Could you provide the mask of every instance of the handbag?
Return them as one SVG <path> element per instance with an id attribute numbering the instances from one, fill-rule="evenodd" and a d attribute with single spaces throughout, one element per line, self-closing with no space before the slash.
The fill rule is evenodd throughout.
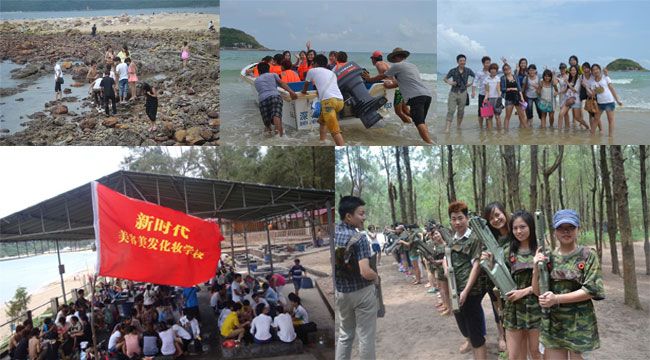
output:
<path id="1" fill-rule="evenodd" d="M 486 118 L 488 118 L 494 116 L 494 108 L 491 103 L 487 102 L 485 102 L 481 107 L 480 109 L 481 117 Z"/>
<path id="2" fill-rule="evenodd" d="M 58 77 L 56 81 L 56 82 L 60 84 L 64 84 L 64 78 L 62 77 Z"/>
<path id="3" fill-rule="evenodd" d="M 597 102 L 592 96 L 585 101 L 585 104 L 584 109 L 591 114 L 595 114 L 599 112 L 599 110 Z"/>

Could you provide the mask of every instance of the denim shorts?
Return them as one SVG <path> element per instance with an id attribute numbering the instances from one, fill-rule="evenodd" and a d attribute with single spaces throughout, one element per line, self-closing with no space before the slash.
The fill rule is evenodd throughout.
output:
<path id="1" fill-rule="evenodd" d="M 609 103 L 601 104 L 599 102 L 598 106 L 601 112 L 606 111 L 614 111 L 615 109 L 615 103 L 613 102 Z"/>

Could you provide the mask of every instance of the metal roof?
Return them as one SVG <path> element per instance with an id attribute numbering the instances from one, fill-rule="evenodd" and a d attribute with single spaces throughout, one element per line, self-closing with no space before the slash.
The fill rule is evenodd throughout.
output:
<path id="1" fill-rule="evenodd" d="M 312 210 L 324 208 L 327 202 L 334 203 L 334 192 L 329 190 L 306 189 L 208 179 L 123 171 L 118 171 L 96 180 L 125 195 L 157 204 L 203 218 L 220 218 L 236 221 L 261 220 L 305 210 Z M 92 203 L 90 182 L 15 213 L 0 219 L 0 242 L 32 240 L 81 240 L 94 238 Z"/>

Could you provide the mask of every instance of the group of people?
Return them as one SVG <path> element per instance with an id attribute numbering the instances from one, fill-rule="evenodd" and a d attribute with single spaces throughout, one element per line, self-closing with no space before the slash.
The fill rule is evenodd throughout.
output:
<path id="1" fill-rule="evenodd" d="M 473 351 L 474 359 L 486 359 L 486 321 L 481 303 L 486 293 L 490 295 L 495 321 L 497 326 L 500 351 L 507 351 L 509 359 L 573 359 L 589 358 L 591 352 L 600 347 L 595 311 L 592 300 L 604 299 L 602 275 L 597 254 L 593 249 L 577 244 L 581 224 L 579 215 L 575 210 L 563 209 L 556 212 L 552 220 L 553 234 L 559 246 L 551 251 L 542 251 L 544 237 L 540 236 L 536 221 L 534 215 L 524 209 L 508 213 L 500 202 L 489 203 L 482 213 L 490 232 L 500 247 L 497 255 L 488 251 L 476 230 L 471 228 L 468 206 L 462 201 L 454 201 L 447 208 L 452 230 L 443 229 L 441 225 L 432 223 L 424 229 L 414 226 L 398 225 L 384 230 L 387 245 L 396 244 L 390 247 L 402 271 L 413 271 L 415 285 L 420 283 L 421 271 L 428 271 L 429 285 L 440 292 L 437 308 L 442 316 L 453 313 L 460 332 L 465 340 L 458 350 L 462 353 Z M 336 247 L 350 249 L 355 266 L 337 270 L 336 284 L 337 298 L 337 314 L 346 319 L 356 317 L 356 321 L 340 322 L 339 336 L 337 344 L 337 359 L 349 359 L 355 332 L 359 337 L 359 353 L 362 358 L 374 359 L 377 301 L 373 285 L 378 277 L 369 240 L 376 235 L 374 226 L 364 231 L 363 223 L 366 217 L 363 199 L 347 195 L 340 200 L 339 213 L 342 221 L 336 228 Z M 484 262 L 493 268 L 497 256 L 501 257 L 517 287 L 502 295 L 480 264 Z M 454 311 L 449 284 L 451 272 L 454 278 L 459 309 Z M 540 285 L 541 270 L 539 263 L 548 270 L 548 289 L 542 292 Z M 428 244 L 430 251 L 426 257 L 413 244 L 416 237 Z"/>
<path id="2" fill-rule="evenodd" d="M 263 57 L 257 65 L 247 70 L 247 75 L 255 77 L 255 87 L 258 93 L 259 107 L 266 133 L 272 134 L 274 130 L 279 136 L 283 136 L 282 121 L 283 101 L 277 87 L 285 90 L 294 101 L 299 95 L 286 84 L 304 81 L 301 94 L 306 95 L 311 83 L 315 86 L 320 104 L 320 112 L 318 120 L 320 125 L 320 140 L 325 141 L 328 131 L 337 146 L 345 145 L 338 119 L 338 113 L 342 111 L 344 106 L 344 99 L 338 85 L 336 71 L 348 63 L 348 54 L 344 51 L 330 51 L 328 57 L 311 49 L 311 43 L 307 42 L 307 51 L 301 51 L 293 63 L 290 51 Z M 425 121 L 431 101 L 431 91 L 422 82 L 417 66 L 406 61 L 410 53 L 400 48 L 395 48 L 387 57 L 388 63 L 383 60 L 383 54 L 379 51 L 373 52 L 371 59 L 378 72 L 373 78 L 366 72 L 361 75 L 366 83 L 383 82 L 387 89 L 400 87 L 395 92 L 394 104 L 396 113 L 404 123 L 414 123 L 423 140 L 428 143 L 432 143 Z"/>
<path id="3" fill-rule="evenodd" d="M 484 121 L 487 129 L 493 128 L 493 118 L 496 119 L 496 129 L 502 129 L 501 116 L 505 108 L 503 128 L 508 130 L 513 112 L 516 112 L 522 128 L 532 127 L 534 116 L 534 107 L 540 122 L 540 128 L 547 128 L 547 118 L 550 129 L 554 127 L 557 112 L 557 129 L 566 129 L 580 127 L 590 131 L 593 136 L 597 130 L 602 133 L 601 115 L 605 112 L 608 122 L 608 135 L 613 137 L 615 124 L 614 111 L 617 105 L 623 105 L 608 75 L 607 69 L 602 69 L 599 64 L 579 63 L 577 56 L 573 55 L 569 58 L 568 64 L 561 63 L 557 72 L 550 69 L 544 69 L 540 75 L 535 64 L 529 64 L 527 58 L 520 58 L 516 69 L 512 68 L 505 58 L 501 59 L 503 63 L 500 68 L 489 56 L 484 56 L 481 60 L 483 67 L 480 71 L 476 72 L 466 66 L 466 55 L 459 54 L 456 59 L 458 66 L 450 70 L 444 78 L 445 83 L 451 86 L 448 98 L 448 107 L 445 132 L 449 132 L 455 113 L 459 128 L 464 116 L 464 107 L 469 105 L 469 91 L 471 87 L 471 97 L 475 98 L 478 88 L 478 113 L 479 127 L 483 128 Z M 583 107 L 588 116 L 588 124 L 583 117 Z"/>
<path id="4" fill-rule="evenodd" d="M 286 283 L 285 277 L 277 273 L 268 275 L 260 282 L 249 275 L 245 277 L 229 269 L 225 269 L 221 272 L 212 286 L 210 304 L 217 316 L 221 337 L 226 340 L 231 339 L 237 344 L 242 341 L 263 344 L 269 343 L 275 340 L 287 343 L 293 342 L 297 337 L 306 344 L 308 341 L 307 334 L 315 329 L 315 324 L 309 320 L 309 314 L 302 304 L 301 299 L 298 294 L 301 287 L 301 280 L 305 269 L 300 264 L 300 260 L 296 258 L 290 272 L 294 287 L 294 292 L 289 293 L 286 298 L 283 294 L 283 289 Z"/>

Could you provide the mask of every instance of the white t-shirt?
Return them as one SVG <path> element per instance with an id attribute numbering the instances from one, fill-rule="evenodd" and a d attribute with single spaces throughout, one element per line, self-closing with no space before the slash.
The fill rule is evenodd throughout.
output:
<path id="1" fill-rule="evenodd" d="M 177 324 L 172 325 L 172 329 L 176 335 L 177 336 L 183 339 L 187 340 L 191 340 L 192 338 L 191 334 L 181 326 Z"/>
<path id="2" fill-rule="evenodd" d="M 218 327 L 220 330 L 226 317 L 232 312 L 230 309 L 226 308 L 221 311 L 218 321 Z"/>
<path id="3" fill-rule="evenodd" d="M 219 292 L 214 292 L 216 293 L 213 293 L 210 299 L 210 305 L 212 308 L 216 308 L 218 304 L 218 302 L 220 298 Z"/>
<path id="4" fill-rule="evenodd" d="M 272 322 L 272 318 L 265 314 L 261 314 L 256 316 L 251 323 L 250 333 L 253 334 L 256 339 L 263 341 L 267 340 L 271 338 L 270 327 Z"/>
<path id="5" fill-rule="evenodd" d="M 125 63 L 120 63 L 120 64 L 116 66 L 116 71 L 119 76 L 120 81 L 121 80 L 126 79 L 128 80 L 128 65 Z"/>
<path id="6" fill-rule="evenodd" d="M 235 291 L 237 291 L 241 292 L 241 286 L 238 282 L 234 281 L 233 281 L 231 285 L 232 299 L 233 302 L 241 302 L 242 299 L 240 295 L 237 295 Z"/>
<path id="7" fill-rule="evenodd" d="M 475 84 L 478 84 L 478 94 L 481 95 L 485 95 L 485 91 L 484 82 L 486 78 L 490 76 L 490 75 L 489 71 L 485 71 L 481 70 L 476 72 Z"/>
<path id="8" fill-rule="evenodd" d="M 145 290 L 144 295 L 143 293 L 144 299 L 143 304 L 146 306 L 153 305 L 155 301 L 155 292 L 152 290 Z"/>
<path id="9" fill-rule="evenodd" d="M 320 67 L 309 69 L 305 78 L 305 82 L 312 82 L 317 89 L 319 101 L 321 101 L 332 98 L 343 99 L 343 97 L 338 86 L 336 76 L 331 70 Z"/>
<path id="10" fill-rule="evenodd" d="M 498 75 L 494 77 L 489 76 L 484 79 L 481 88 L 484 89 L 487 84 L 489 87 L 489 91 L 486 95 L 487 98 L 495 98 L 499 97 L 497 87 L 500 86 L 501 80 L 500 82 L 500 78 Z"/>
<path id="11" fill-rule="evenodd" d="M 273 322 L 272 326 L 278 328 L 277 334 L 280 340 L 284 342 L 289 343 L 295 340 L 296 334 L 293 326 L 292 319 L 290 315 L 286 313 L 283 313 L 276 316 Z"/>
<path id="12" fill-rule="evenodd" d="M 109 339 L 108 345 L 108 349 L 110 350 L 115 348 L 118 342 L 122 335 L 121 334 L 119 330 L 112 333 Z"/>
<path id="13" fill-rule="evenodd" d="M 97 79 L 93 82 L 93 90 L 100 90 L 101 88 L 100 84 L 102 79 L 101 77 Z"/>
<path id="14" fill-rule="evenodd" d="M 55 69 L 55 81 L 58 77 L 62 77 L 63 75 L 62 70 L 60 64 L 57 63 L 55 66 L 54 71 Z"/>
<path id="15" fill-rule="evenodd" d="M 174 343 L 175 336 L 174 334 L 174 330 L 171 328 L 167 330 L 159 333 L 159 335 L 162 341 L 162 345 L 160 350 L 162 355 L 167 355 L 165 356 L 173 355 L 176 351 Z"/>
<path id="16" fill-rule="evenodd" d="M 298 319 L 302 320 L 304 323 L 308 323 L 309 321 L 309 317 L 307 312 L 305 308 L 301 305 L 299 305 L 295 310 L 294 312 L 294 316 Z"/>
<path id="17" fill-rule="evenodd" d="M 600 104 L 604 104 L 616 102 L 615 101 L 614 97 L 610 90 L 608 85 L 611 84 L 611 80 L 608 76 L 603 76 L 600 81 L 596 81 L 593 77 L 593 82 L 590 82 L 591 88 L 597 96 L 597 102 Z M 600 87 L 604 89 L 602 93 L 599 93 L 595 90 Z"/>
<path id="18" fill-rule="evenodd" d="M 188 320 L 186 316 L 182 316 L 184 317 L 181 317 L 180 322 L 183 328 L 187 327 L 188 322 L 189 323 L 192 334 L 194 338 L 200 336 L 200 330 L 198 320 L 195 318 L 190 321 L 191 320 Z"/>

